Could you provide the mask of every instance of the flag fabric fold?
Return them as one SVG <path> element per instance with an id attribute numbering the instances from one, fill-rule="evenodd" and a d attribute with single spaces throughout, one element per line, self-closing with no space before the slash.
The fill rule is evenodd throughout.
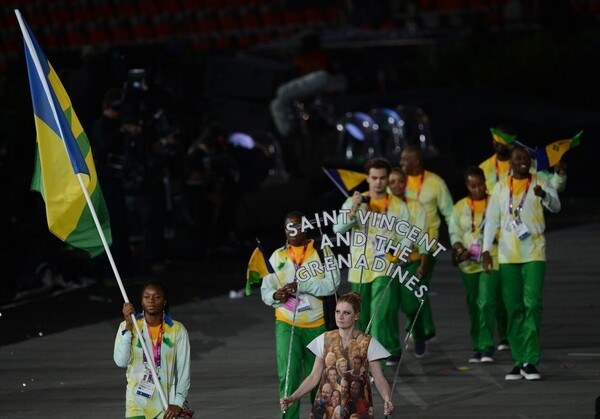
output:
<path id="1" fill-rule="evenodd" d="M 580 131 L 573 137 L 569 139 L 564 139 L 553 142 L 542 148 L 535 151 L 534 157 L 537 163 L 537 170 L 540 171 L 553 167 L 561 160 L 563 155 L 569 150 L 579 145 L 581 136 L 583 131 Z"/>
<path id="2" fill-rule="evenodd" d="M 494 140 L 495 141 L 506 146 L 511 147 L 514 145 L 517 136 L 509 134 L 499 129 L 495 128 L 490 128 L 490 131 Z"/>
<path id="3" fill-rule="evenodd" d="M 251 285 L 260 283 L 263 277 L 270 273 L 274 273 L 274 270 L 269 261 L 262 244 L 257 239 L 257 246 L 251 256 L 248 264 L 246 286 L 245 292 L 247 296 L 251 294 Z"/>
<path id="4" fill-rule="evenodd" d="M 345 195 L 345 196 L 349 196 L 351 190 L 355 188 L 367 179 L 367 174 L 343 169 L 325 168 L 321 168 L 324 172 L 329 178 Z"/>
<path id="5" fill-rule="evenodd" d="M 16 10 L 19 18 L 24 39 L 25 55 L 33 105 L 34 119 L 37 134 L 34 173 L 32 180 L 32 189 L 40 192 L 44 200 L 49 230 L 60 239 L 73 247 L 84 250 L 92 257 L 99 255 L 104 249 L 100 236 L 78 179 L 78 174 L 82 174 L 83 182 L 88 192 L 108 243 L 111 243 L 110 223 L 107 209 L 98 181 L 89 141 L 72 107 L 71 102 L 59 78 L 44 54 L 27 24 Z"/>

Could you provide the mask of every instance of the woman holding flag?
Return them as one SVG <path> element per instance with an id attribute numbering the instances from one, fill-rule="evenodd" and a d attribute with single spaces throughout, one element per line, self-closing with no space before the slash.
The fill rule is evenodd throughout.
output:
<path id="1" fill-rule="evenodd" d="M 154 360 L 147 360 L 141 346 L 140 336 L 135 332 L 132 316 L 136 312 L 132 303 L 125 303 L 122 310 L 124 318 L 117 331 L 114 348 L 114 361 L 120 367 L 127 368 L 126 418 L 131 419 L 157 418 L 172 419 L 180 417 L 192 417 L 193 412 L 187 410 L 186 399 L 190 385 L 190 345 L 187 331 L 181 323 L 172 319 L 169 315 L 167 288 L 163 283 L 156 281 L 147 283 L 142 291 L 141 302 L 143 311 L 135 317 L 144 340 L 151 345 Z M 149 362 L 153 362 L 164 392 L 168 398 L 168 407 L 165 411 L 156 387 L 156 381 L 148 365 Z"/>
<path id="2" fill-rule="evenodd" d="M 320 268 L 324 265 L 314 240 L 308 239 L 300 227 L 303 215 L 298 212 L 292 212 L 285 217 L 285 233 L 288 243 L 274 252 L 268 260 L 274 271 L 263 278 L 261 289 L 262 300 L 268 305 L 275 308 L 275 326 L 276 350 L 280 397 L 287 396 L 289 388 L 296 388 L 312 369 L 315 355 L 305 347 L 315 338 L 326 331 L 322 297 L 334 294 L 340 283 L 340 269 L 329 270 L 321 269 L 322 274 L 312 269 L 305 269 L 309 276 L 296 274 L 300 268 L 317 263 Z M 296 404 L 284 414 L 286 419 L 299 418 L 299 404 Z M 330 249 L 326 247 L 324 255 L 333 255 Z"/>

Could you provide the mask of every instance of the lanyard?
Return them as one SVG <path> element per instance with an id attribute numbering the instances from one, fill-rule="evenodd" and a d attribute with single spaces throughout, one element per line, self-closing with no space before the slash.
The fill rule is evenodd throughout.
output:
<path id="1" fill-rule="evenodd" d="M 154 361 L 156 367 L 159 368 L 161 365 L 161 350 L 162 344 L 163 328 L 161 323 L 156 344 L 152 342 L 150 330 L 146 322 L 148 332 L 152 345 Z M 143 352 L 143 363 L 147 363 L 147 360 L 145 352 Z"/>
<path id="2" fill-rule="evenodd" d="M 499 180 L 499 169 L 498 160 L 497 156 L 495 156 L 494 163 L 495 168 L 496 182 L 500 181 Z"/>
<path id="3" fill-rule="evenodd" d="M 383 213 L 387 214 L 388 209 L 390 201 L 390 195 L 388 194 L 386 194 L 385 203 L 385 205 Z M 370 211 L 372 211 L 370 204 L 367 204 L 367 209 Z"/>
<path id="4" fill-rule="evenodd" d="M 288 246 L 287 250 L 290 258 L 292 261 L 295 269 L 297 272 L 300 268 L 304 260 L 308 244 L 307 242 L 304 246 L 303 250 L 300 257 L 300 260 L 297 262 L 295 258 L 295 254 L 293 250 L 292 251 L 292 246 Z"/>
<path id="5" fill-rule="evenodd" d="M 425 176 L 425 172 L 424 172 L 421 174 L 419 186 L 417 191 L 416 198 L 418 201 L 421 192 L 424 181 Z"/>
<path id="6" fill-rule="evenodd" d="M 519 215 L 523 207 L 531 182 L 531 177 L 529 177 L 526 188 L 516 209 L 514 209 L 514 213 L 515 217 L 519 217 Z M 513 215 L 513 178 L 514 177 L 510 176 L 509 191 L 509 214 Z"/>
<path id="7" fill-rule="evenodd" d="M 475 201 L 471 198 L 469 198 L 469 201 L 471 213 L 471 232 L 475 233 Z M 485 205 L 483 210 L 481 222 L 480 221 L 479 228 L 482 233 L 484 226 L 485 222 L 485 218 L 486 212 L 489 196 L 486 196 L 485 201 Z"/>

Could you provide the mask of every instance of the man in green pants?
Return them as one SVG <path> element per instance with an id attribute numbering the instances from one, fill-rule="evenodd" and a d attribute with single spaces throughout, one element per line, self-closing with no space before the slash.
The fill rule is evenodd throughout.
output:
<path id="1" fill-rule="evenodd" d="M 483 242 L 483 265 L 487 273 L 492 270 L 492 258 L 490 254 L 497 232 L 498 234 L 498 255 L 502 294 L 505 303 L 508 319 L 507 331 L 514 363 L 513 369 L 505 376 L 505 380 L 517 380 L 523 377 L 528 380 L 539 380 L 541 376 L 536 367 L 540 360 L 540 350 L 539 335 L 542 310 L 542 301 L 546 262 L 544 229 L 545 225 L 543 207 L 554 213 L 560 211 L 561 205 L 556 191 L 549 182 L 530 173 L 531 158 L 527 150 L 522 147 L 515 147 L 511 152 L 510 161 L 512 174 L 494 187 L 486 213 L 486 225 Z"/>
<path id="2" fill-rule="evenodd" d="M 425 302 L 429 297 L 426 292 L 422 300 L 415 295 L 415 293 L 404 286 L 399 286 L 400 306 L 401 310 L 405 313 L 407 320 L 407 333 L 411 333 L 414 344 L 414 353 L 416 358 L 421 358 L 425 355 L 426 349 L 426 337 L 422 311 L 421 301 Z M 409 199 L 405 197 L 405 192 L 407 177 L 400 167 L 393 167 L 389 177 L 389 187 L 392 193 L 404 201 L 407 205 L 410 217 L 409 221 L 413 225 L 418 227 L 423 231 L 427 231 L 427 213 L 425 208 L 420 202 L 415 199 Z M 409 257 L 409 261 L 405 266 L 409 276 L 414 275 L 420 278 L 424 278 L 427 274 L 428 269 L 429 255 L 423 243 L 419 246 L 413 244 L 413 250 Z"/>
<path id="3" fill-rule="evenodd" d="M 504 125 L 500 125 L 495 128 L 491 129 L 492 135 L 492 143 L 494 154 L 478 165 L 485 173 L 487 192 L 491 194 L 495 185 L 499 182 L 505 181 L 510 171 L 510 154 L 513 147 L 513 143 L 516 136 L 510 127 Z M 552 172 L 547 170 L 537 172 L 538 178 L 547 181 L 560 193 L 565 189 L 567 180 L 566 165 L 559 161 Z M 498 296 L 496 315 L 497 328 L 498 336 L 501 342 L 498 346 L 498 350 L 509 350 L 509 343 L 506 338 L 507 318 L 501 295 Z"/>
<path id="4" fill-rule="evenodd" d="M 431 239 L 439 240 L 439 228 L 441 224 L 440 212 L 448 226 L 454 205 L 450 192 L 444 180 L 435 173 L 425 169 L 423 154 L 419 145 L 407 145 L 402 152 L 399 163 L 407 177 L 407 183 L 404 195 L 409 199 L 415 199 L 422 203 L 427 212 L 427 234 Z M 422 309 L 422 313 L 426 337 L 426 341 L 435 338 L 436 331 L 433 319 L 431 305 L 427 299 Z M 434 268 L 436 264 L 436 259 L 430 252 L 427 270 L 420 282 L 428 286 L 432 279 Z"/>
<path id="5" fill-rule="evenodd" d="M 369 191 L 362 194 L 358 192 L 347 198 L 342 207 L 337 222 L 333 227 L 334 232 L 343 234 L 350 230 L 352 237 L 351 252 L 352 264 L 348 276 L 352 291 L 360 292 L 362 300 L 362 307 L 357 328 L 364 332 L 372 318 L 370 332 L 390 353 L 387 364 L 394 365 L 398 363 L 401 355 L 400 337 L 398 319 L 398 294 L 400 285 L 397 279 L 391 280 L 387 269 L 380 271 L 372 269 L 377 265 L 390 265 L 387 256 L 390 252 L 394 253 L 402 247 L 411 247 L 411 242 L 404 236 L 398 233 L 396 229 L 384 228 L 380 222 L 383 218 L 408 221 L 409 217 L 407 206 L 402 200 L 387 192 L 388 178 L 391 167 L 387 160 L 378 158 L 366 161 L 365 169 Z"/>
<path id="6" fill-rule="evenodd" d="M 312 340 L 326 331 L 322 301 L 320 297 L 331 295 L 337 290 L 340 280 L 340 269 L 323 269 L 323 263 L 316 248 L 314 240 L 309 240 L 300 227 L 303 217 L 302 213 L 292 212 L 286 216 L 284 224 L 287 244 L 273 252 L 269 260 L 275 272 L 264 276 L 261 286 L 261 296 L 265 304 L 275 308 L 275 332 L 277 365 L 280 397 L 285 397 L 303 381 L 312 371 L 315 355 L 306 347 Z M 286 410 L 285 419 L 298 419 L 300 410 L 298 402 Z M 325 248 L 323 253 L 325 258 L 332 255 L 331 249 Z M 315 264 L 321 267 L 320 272 L 309 267 Z M 311 395 L 311 403 L 316 394 L 316 388 Z"/>

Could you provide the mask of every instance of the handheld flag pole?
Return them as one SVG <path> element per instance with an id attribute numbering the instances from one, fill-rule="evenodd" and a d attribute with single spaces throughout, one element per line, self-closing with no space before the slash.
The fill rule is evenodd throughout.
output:
<path id="1" fill-rule="evenodd" d="M 334 290 L 334 297 L 337 307 L 338 298 L 337 289 L 338 287 L 336 286 L 334 278 L 332 276 L 332 283 Z M 323 232 L 320 226 L 318 228 L 322 240 L 323 234 Z M 324 259 L 321 263 L 322 267 L 325 263 L 325 262 Z"/>
<path id="2" fill-rule="evenodd" d="M 397 381 L 399 374 L 399 370 L 403 360 L 404 355 L 408 348 L 408 338 L 412 335 L 415 323 L 421 311 L 422 307 L 424 303 L 424 298 L 419 299 L 420 304 L 410 329 L 404 340 L 405 346 L 402 352 L 400 359 L 396 368 L 395 375 L 391 389 L 390 394 L 390 400 L 393 396 L 394 392 Z M 388 415 L 384 416 L 387 419 Z"/>
<path id="3" fill-rule="evenodd" d="M 295 328 L 295 324 L 298 302 L 299 304 L 298 296 L 298 292 L 297 290 L 294 296 L 295 300 L 295 304 L 293 306 L 294 310 L 292 322 L 288 352 L 287 362 L 285 375 L 284 386 L 284 397 L 288 397 L 289 383 L 289 377 L 291 362 L 293 344 Z M 285 418 L 286 410 L 283 410 L 282 413 L 283 418 Z"/>
<path id="4" fill-rule="evenodd" d="M 33 103 L 36 117 L 43 118 L 36 111 L 40 110 L 43 115 L 51 120 L 43 120 L 47 124 L 52 124 L 51 130 L 54 135 L 58 135 L 71 162 L 73 173 L 76 177 L 99 235 L 101 241 L 109 260 L 125 302 L 129 302 L 128 298 L 110 251 L 108 243 L 83 178 L 82 173 L 90 174 L 78 145 L 74 140 L 72 132 L 65 132 L 64 128 L 69 125 L 61 107 L 60 116 L 56 106 L 61 106 L 59 99 L 68 100 L 68 96 L 40 48 L 18 9 L 14 9 L 22 32 L 25 44 L 25 49 Z M 154 359 L 134 316 L 132 313 L 133 324 L 140 339 L 144 353 L 148 359 Z M 168 405 L 162 386 L 158 385 L 157 389 L 163 406 L 167 411 Z M 54 77 L 55 89 L 57 84 L 63 92 L 57 92 L 51 89 L 48 77 L 50 73 Z M 149 364 L 155 382 L 159 382 L 154 363 Z M 42 58 L 49 70 L 48 74 L 43 71 Z M 39 144 L 40 133 L 38 128 L 38 142 Z"/>
<path id="5" fill-rule="evenodd" d="M 367 179 L 367 175 L 363 173 L 342 169 L 334 169 L 322 167 L 323 171 L 327 176 L 344 195 L 346 197 L 350 196 L 350 191 L 358 186 Z"/>
<path id="6" fill-rule="evenodd" d="M 341 186 L 339 184 L 331 175 L 325 168 L 322 168 L 324 172 L 335 185 L 342 193 L 345 197 L 349 197 L 349 193 Z"/>
<path id="7" fill-rule="evenodd" d="M 369 333 L 370 328 L 374 319 L 378 312 L 382 304 L 384 298 L 386 294 L 389 290 L 391 286 L 393 280 L 395 279 L 394 276 L 390 276 L 390 278 L 386 286 L 380 296 L 378 302 L 372 315 L 368 323 L 364 332 L 365 333 Z"/>

